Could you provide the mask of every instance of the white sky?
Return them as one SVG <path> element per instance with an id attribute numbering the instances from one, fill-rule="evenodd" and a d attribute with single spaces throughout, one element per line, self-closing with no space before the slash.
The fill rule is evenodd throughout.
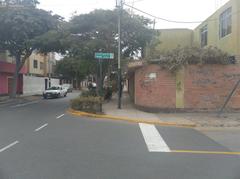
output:
<path id="1" fill-rule="evenodd" d="M 156 16 L 172 20 L 179 21 L 203 21 L 219 8 L 229 0 L 135 0 L 134 7 L 140 9 Z M 58 14 L 68 19 L 76 12 L 79 14 L 89 13 L 91 11 L 95 9 L 115 9 L 116 0 L 39 0 L 40 3 L 39 7 L 46 10 L 50 10 L 54 13 Z M 183 24 L 169 23 L 162 21 L 158 20 L 156 24 L 156 28 L 164 29 L 165 28 L 191 28 L 191 29 L 195 28 L 199 24 Z M 125 0 L 126 4 L 132 5 L 132 0 Z M 127 6 L 123 8 L 128 9 Z"/>

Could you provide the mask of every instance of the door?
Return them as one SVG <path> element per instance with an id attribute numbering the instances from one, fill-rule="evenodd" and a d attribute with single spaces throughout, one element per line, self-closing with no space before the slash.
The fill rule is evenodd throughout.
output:
<path id="1" fill-rule="evenodd" d="M 45 90 L 47 90 L 48 86 L 48 79 L 45 79 Z"/>

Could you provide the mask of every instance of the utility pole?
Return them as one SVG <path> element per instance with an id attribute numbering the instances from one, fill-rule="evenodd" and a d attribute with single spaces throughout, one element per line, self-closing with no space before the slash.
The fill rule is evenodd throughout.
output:
<path id="1" fill-rule="evenodd" d="M 51 60 L 50 62 L 51 59 L 49 55 L 48 60 L 48 71 L 49 85 L 49 89 L 51 86 L 51 70 L 52 72 L 51 67 Z"/>
<path id="2" fill-rule="evenodd" d="M 122 0 L 116 0 L 116 5 L 118 9 L 118 37 L 119 35 L 118 42 L 118 109 L 121 109 L 121 98 L 122 94 L 120 93 L 122 93 L 121 89 L 122 91 L 121 78 L 121 16 L 122 12 L 123 4 Z"/>
<path id="3" fill-rule="evenodd" d="M 153 24 L 153 30 L 155 30 L 156 20 L 157 19 L 154 19 Z"/>

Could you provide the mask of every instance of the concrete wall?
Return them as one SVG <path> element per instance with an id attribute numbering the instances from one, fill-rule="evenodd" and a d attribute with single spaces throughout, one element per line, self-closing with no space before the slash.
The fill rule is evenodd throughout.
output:
<path id="1" fill-rule="evenodd" d="M 147 65 L 135 71 L 135 104 L 140 107 L 148 109 L 175 109 L 198 110 L 210 110 L 210 111 L 219 109 L 223 104 L 232 89 L 240 77 L 240 65 L 193 65 L 187 66 L 176 74 L 173 74 L 157 65 Z M 226 107 L 230 109 L 240 109 L 240 86 Z"/>
<path id="2" fill-rule="evenodd" d="M 193 30 L 187 29 L 160 29 L 159 31 L 158 29 L 159 35 L 158 39 L 159 37 L 160 44 L 157 45 L 155 49 L 157 51 L 161 53 L 165 53 L 172 50 L 177 48 L 178 46 L 185 47 L 190 47 L 192 46 L 193 38 Z M 146 56 L 150 56 L 149 52 L 150 53 L 151 53 L 149 47 L 147 47 L 146 50 Z"/>
<path id="3" fill-rule="evenodd" d="M 185 47 L 191 47 L 192 45 L 193 31 L 189 29 L 161 29 L 163 30 L 159 30 L 160 34 L 159 38 L 160 42 L 156 49 L 163 53 L 174 49 L 178 47 L 178 46 Z"/>
<path id="4" fill-rule="evenodd" d="M 42 93 L 45 89 L 45 79 L 49 80 L 48 79 L 48 78 L 43 77 L 27 76 L 24 75 L 23 78 L 23 94 L 25 95 L 29 95 L 42 94 Z M 53 79 L 52 77 L 51 82 L 51 86 L 58 85 L 60 84 L 60 80 L 58 79 Z"/>

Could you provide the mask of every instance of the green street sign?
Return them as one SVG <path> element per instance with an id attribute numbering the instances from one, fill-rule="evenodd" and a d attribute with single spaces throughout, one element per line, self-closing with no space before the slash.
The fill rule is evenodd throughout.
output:
<path id="1" fill-rule="evenodd" d="M 114 53 L 95 53 L 95 58 L 98 59 L 114 59 Z"/>

